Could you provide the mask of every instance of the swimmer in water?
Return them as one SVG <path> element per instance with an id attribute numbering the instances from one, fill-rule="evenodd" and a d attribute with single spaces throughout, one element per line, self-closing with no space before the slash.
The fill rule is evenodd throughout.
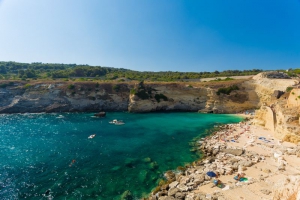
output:
<path id="1" fill-rule="evenodd" d="M 76 161 L 77 160 L 72 160 L 72 161 L 69 166 L 69 167 L 73 166 L 71 165 L 74 164 Z"/>
<path id="2" fill-rule="evenodd" d="M 87 138 L 90 139 L 91 139 L 95 137 L 97 135 L 95 134 L 91 135 Z"/>

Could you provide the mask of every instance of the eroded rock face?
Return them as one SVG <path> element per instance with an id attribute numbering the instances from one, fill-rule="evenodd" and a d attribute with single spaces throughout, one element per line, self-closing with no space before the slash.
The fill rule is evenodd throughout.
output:
<path id="1" fill-rule="evenodd" d="M 207 88 L 191 88 L 183 85 L 177 84 L 143 84 L 139 84 L 135 86 L 135 93 L 130 95 L 130 100 L 128 108 L 129 112 L 142 112 L 165 111 L 197 111 L 204 108 L 206 104 L 207 98 Z"/>
<path id="2" fill-rule="evenodd" d="M 196 86 L 192 87 L 183 83 L 163 83 L 158 84 L 154 83 L 142 83 L 135 85 L 130 84 L 106 83 L 84 82 L 68 83 L 64 82 L 38 83 L 34 83 L 29 87 L 25 87 L 27 82 L 19 82 L 15 85 L 4 88 L 0 88 L 0 113 L 48 112 L 76 112 L 91 111 L 95 112 L 104 111 L 120 111 L 141 112 L 170 111 L 198 111 L 212 113 L 235 113 L 247 110 L 259 108 L 262 104 L 271 100 L 271 96 L 280 97 L 279 93 L 274 94 L 274 90 L 278 90 L 283 91 L 295 81 L 291 79 L 270 79 L 257 75 L 251 80 L 245 80 L 238 83 L 239 90 L 232 91 L 229 95 L 225 94 L 216 95 L 218 87 L 227 87 L 229 83 L 221 83 L 222 85 L 216 86 L 212 84 Z M 291 101 L 291 105 L 296 103 Z"/>
<path id="3" fill-rule="evenodd" d="M 72 84 L 61 83 L 43 84 L 38 83 L 26 88 L 24 83 L 19 83 L 19 85 L 0 89 L 0 94 L 1 98 L 0 105 L 0 113 L 14 113 L 37 112 L 53 112 L 98 111 L 104 110 L 123 111 L 128 109 L 129 93 L 128 86 L 124 84 L 120 85 L 119 91 L 114 91 L 112 84 L 106 84 L 96 85 L 96 83 L 74 83 L 70 89 L 67 87 Z"/>

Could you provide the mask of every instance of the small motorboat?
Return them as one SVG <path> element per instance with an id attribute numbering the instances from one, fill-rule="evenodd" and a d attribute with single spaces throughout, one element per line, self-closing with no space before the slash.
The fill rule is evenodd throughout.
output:
<path id="1" fill-rule="evenodd" d="M 124 120 L 119 120 L 115 119 L 114 120 L 109 122 L 111 124 L 119 125 L 123 125 L 126 124 L 122 121 Z"/>
<path id="2" fill-rule="evenodd" d="M 109 122 L 110 124 L 114 124 L 119 120 L 115 119 L 114 120 Z"/>
<path id="3" fill-rule="evenodd" d="M 122 120 L 118 120 L 120 121 L 115 122 L 115 125 L 124 125 L 125 124 Z"/>
<path id="4" fill-rule="evenodd" d="M 97 135 L 95 134 L 91 135 L 87 138 L 90 139 L 92 139 Z"/>
<path id="5" fill-rule="evenodd" d="M 59 117 L 55 117 L 58 118 L 64 118 L 64 116 L 62 115 L 57 116 Z"/>

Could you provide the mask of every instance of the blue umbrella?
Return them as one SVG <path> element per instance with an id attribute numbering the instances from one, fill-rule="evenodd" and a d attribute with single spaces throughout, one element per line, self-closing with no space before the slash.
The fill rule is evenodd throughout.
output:
<path id="1" fill-rule="evenodd" d="M 206 173 L 208 176 L 212 177 L 216 177 L 217 176 L 214 172 L 210 171 Z"/>

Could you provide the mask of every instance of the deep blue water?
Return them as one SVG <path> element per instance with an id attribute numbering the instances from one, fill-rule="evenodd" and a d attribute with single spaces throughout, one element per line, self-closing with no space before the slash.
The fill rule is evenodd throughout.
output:
<path id="1" fill-rule="evenodd" d="M 211 128 L 217 123 L 232 123 L 241 121 L 243 119 L 230 115 L 222 115 L 191 113 L 155 113 L 139 114 L 111 112 L 104 118 L 92 118 L 92 113 L 63 113 L 64 118 L 57 118 L 60 114 L 22 114 L 0 115 L 0 199 L 47 199 L 43 196 L 48 189 L 52 189 L 46 196 L 56 199 L 118 199 L 124 191 L 129 190 L 137 198 L 149 193 L 162 177 L 164 171 L 176 169 L 176 167 L 197 159 L 200 156 L 190 152 L 189 142 L 195 137 L 203 134 L 206 129 Z M 114 119 L 124 120 L 125 125 L 118 126 L 108 123 Z M 88 139 L 90 134 L 96 134 L 96 138 Z"/>

